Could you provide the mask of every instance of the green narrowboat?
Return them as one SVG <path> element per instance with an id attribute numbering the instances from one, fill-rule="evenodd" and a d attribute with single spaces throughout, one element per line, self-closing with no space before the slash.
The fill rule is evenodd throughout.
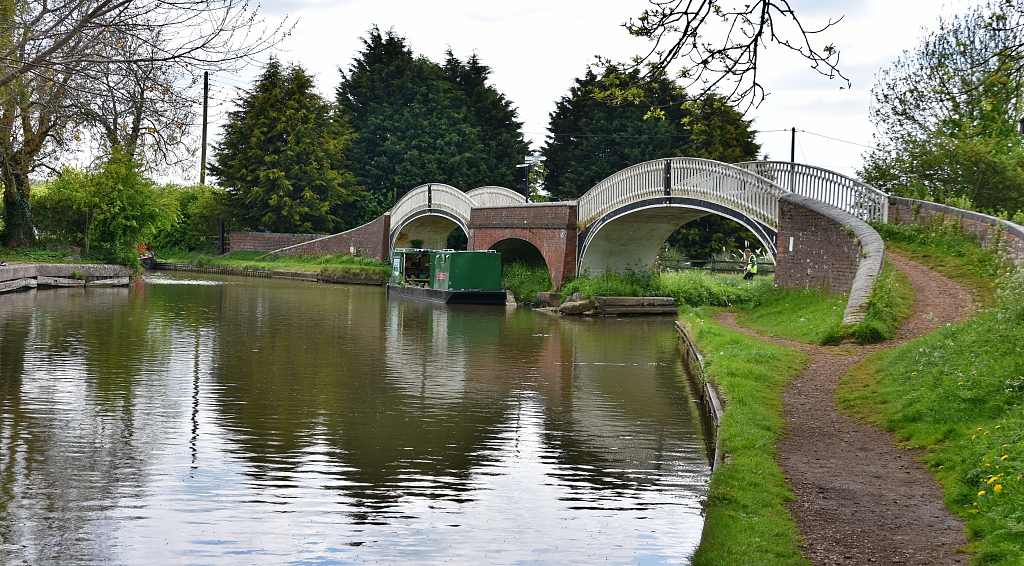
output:
<path id="1" fill-rule="evenodd" d="M 391 258 L 392 273 L 387 288 L 389 296 L 401 296 L 451 304 L 486 304 L 503 305 L 506 301 L 506 294 L 501 285 L 501 259 L 499 253 L 492 251 L 468 251 L 409 249 L 394 249 Z"/>

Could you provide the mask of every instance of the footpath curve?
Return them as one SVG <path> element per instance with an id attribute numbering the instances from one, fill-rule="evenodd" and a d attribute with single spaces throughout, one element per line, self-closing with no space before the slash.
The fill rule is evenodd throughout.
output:
<path id="1" fill-rule="evenodd" d="M 968 316 L 974 307 L 971 293 L 933 270 L 890 252 L 886 258 L 910 279 L 915 296 L 914 314 L 904 322 L 893 342 L 870 346 L 825 347 L 762 336 L 735 323 L 735 313 L 719 313 L 718 320 L 724 325 L 747 334 L 800 349 L 812 357 L 805 371 L 789 385 L 783 396 L 787 434 L 779 444 L 780 464 L 797 499 L 789 505 L 804 542 L 803 555 L 816 565 L 853 564 L 898 564 L 915 565 L 968 564 L 969 557 L 955 551 L 967 543 L 963 524 L 944 507 L 941 487 L 917 458 L 923 453 L 918 450 L 897 449 L 893 435 L 874 426 L 857 423 L 836 410 L 834 398 L 837 384 L 850 368 L 874 351 L 889 348 Z"/>

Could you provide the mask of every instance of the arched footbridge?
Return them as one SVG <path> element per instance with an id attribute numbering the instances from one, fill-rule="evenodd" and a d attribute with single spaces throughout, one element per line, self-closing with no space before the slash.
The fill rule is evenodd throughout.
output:
<path id="1" fill-rule="evenodd" d="M 724 216 L 748 228 L 776 262 L 776 285 L 791 287 L 823 287 L 839 292 L 851 291 L 851 305 L 865 303 L 873 280 L 882 267 L 882 241 L 865 221 L 886 222 L 888 211 L 888 195 L 862 182 L 828 170 L 796 163 L 764 161 L 729 164 L 697 158 L 667 158 L 636 164 L 607 177 L 574 202 L 528 203 L 521 193 L 502 187 L 483 187 L 464 192 L 447 184 L 435 183 L 419 186 L 406 193 L 386 215 L 357 229 L 286 248 L 276 253 L 325 253 L 348 251 L 384 259 L 393 248 L 421 245 L 426 248 L 442 248 L 453 230 L 461 229 L 467 236 L 469 249 L 495 249 L 516 259 L 531 257 L 546 264 L 556 285 L 577 273 L 650 268 L 669 235 L 684 224 L 709 214 Z M 863 314 L 848 308 L 848 319 L 854 320 Z"/>

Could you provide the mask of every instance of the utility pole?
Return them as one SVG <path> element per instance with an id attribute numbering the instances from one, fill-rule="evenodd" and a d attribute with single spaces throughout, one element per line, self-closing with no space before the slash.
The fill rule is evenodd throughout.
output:
<path id="1" fill-rule="evenodd" d="M 795 127 L 793 130 L 793 137 L 790 138 L 790 163 L 797 163 L 797 130 Z"/>
<path id="2" fill-rule="evenodd" d="M 204 89 L 202 127 L 202 134 L 201 157 L 199 181 L 200 185 L 205 185 L 205 181 L 207 154 L 207 132 L 208 110 L 209 75 L 208 71 L 204 71 Z"/>

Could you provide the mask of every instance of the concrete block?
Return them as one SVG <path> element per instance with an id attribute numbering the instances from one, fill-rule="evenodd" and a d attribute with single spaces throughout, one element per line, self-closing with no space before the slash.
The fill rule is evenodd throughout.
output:
<path id="1" fill-rule="evenodd" d="M 58 277 L 53 277 L 39 276 L 36 283 L 40 286 L 63 287 L 77 287 L 84 286 L 86 282 L 82 279 L 74 279 Z"/>
<path id="2" fill-rule="evenodd" d="M 554 292 L 538 292 L 537 297 L 538 301 L 542 307 L 559 306 L 561 303 L 561 294 Z"/>
<path id="3" fill-rule="evenodd" d="M 36 288 L 37 282 L 35 278 L 22 278 L 18 279 L 14 279 L 5 281 L 0 281 L 0 293 L 18 290 L 26 288 Z"/>
<path id="4" fill-rule="evenodd" d="M 130 277 L 117 277 L 119 278 L 100 279 L 86 282 L 86 286 L 91 287 L 102 287 L 125 286 L 130 284 Z"/>

